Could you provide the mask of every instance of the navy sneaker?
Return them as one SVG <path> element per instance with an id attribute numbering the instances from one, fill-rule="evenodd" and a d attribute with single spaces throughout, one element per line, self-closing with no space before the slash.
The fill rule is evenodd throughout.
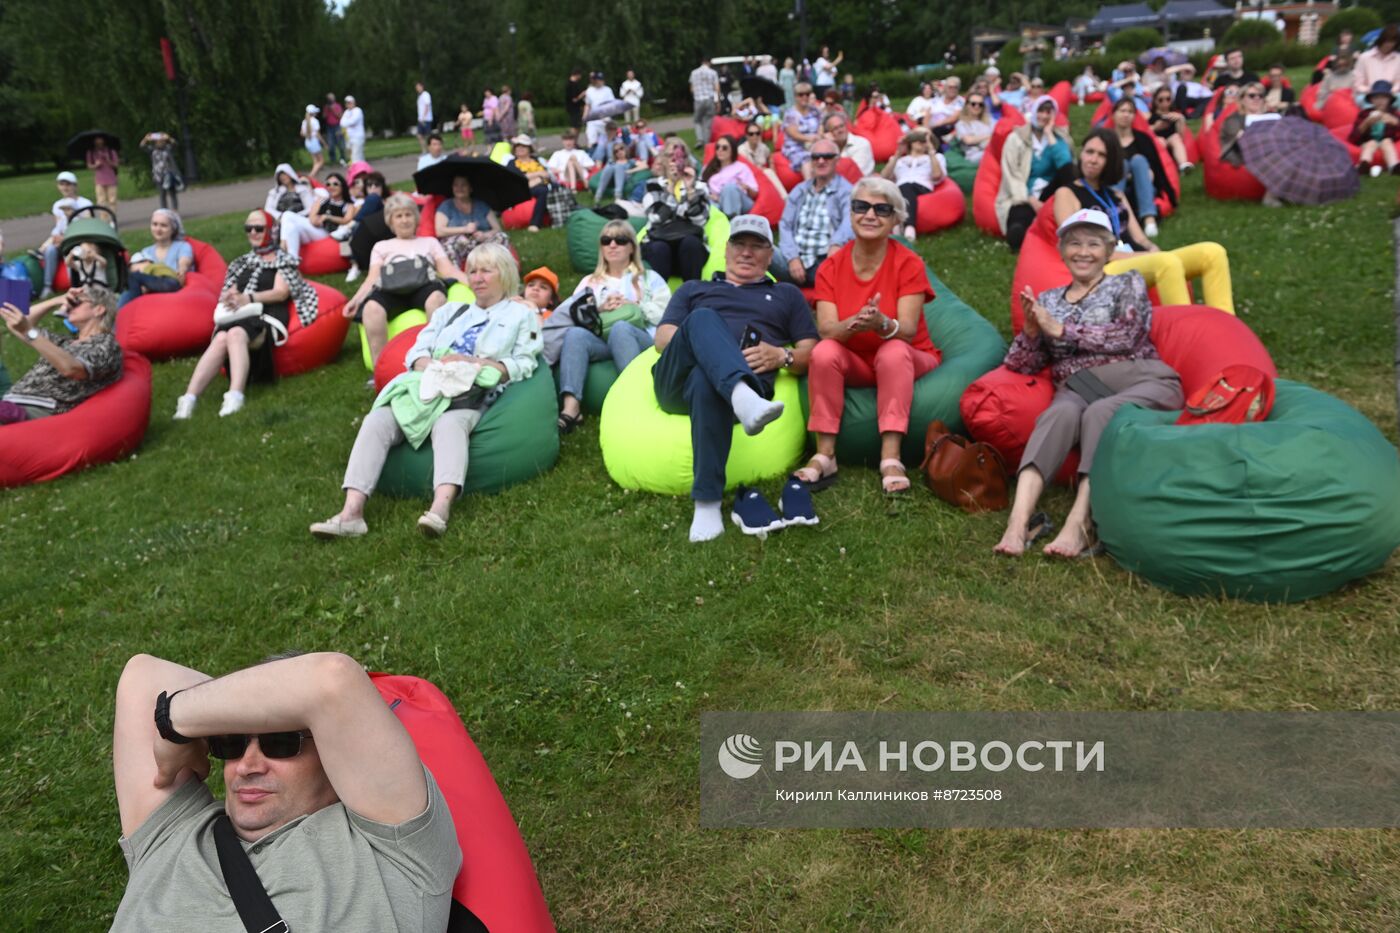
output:
<path id="1" fill-rule="evenodd" d="M 809 487 L 796 478 L 790 477 L 785 484 L 780 496 L 780 505 L 784 526 L 803 525 L 818 525 L 820 520 L 814 509 Z"/>
<path id="2" fill-rule="evenodd" d="M 782 530 L 785 526 L 783 519 L 776 513 L 758 490 L 742 486 L 736 492 L 736 496 L 731 514 L 731 520 L 744 534 L 765 537 L 768 533 Z"/>

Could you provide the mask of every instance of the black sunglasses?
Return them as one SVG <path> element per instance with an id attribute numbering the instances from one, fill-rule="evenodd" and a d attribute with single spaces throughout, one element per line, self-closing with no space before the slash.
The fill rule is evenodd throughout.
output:
<path id="1" fill-rule="evenodd" d="M 838 155 L 834 153 L 812 153 L 810 157 L 814 160 L 819 161 L 825 161 L 837 159 Z"/>
<path id="2" fill-rule="evenodd" d="M 863 200 L 855 199 L 850 202 L 851 213 L 855 216 L 860 216 L 873 210 L 878 218 L 888 218 L 894 214 L 894 207 L 887 203 L 876 204 Z"/>
<path id="3" fill-rule="evenodd" d="M 600 246 L 621 245 L 631 245 L 632 241 L 628 238 L 623 236 L 617 236 L 605 235 L 600 237 Z"/>
<path id="4" fill-rule="evenodd" d="M 261 233 L 266 230 L 266 225 L 259 225 L 245 224 L 243 228 L 246 233 L 255 233 L 253 232 Z"/>
<path id="5" fill-rule="evenodd" d="M 750 131 L 746 133 L 746 136 L 753 137 L 758 137 L 762 135 L 760 131 Z"/>
<path id="6" fill-rule="evenodd" d="M 1264 96 L 1256 92 L 1251 92 L 1243 95 L 1246 98 L 1260 98 Z"/>
<path id="7" fill-rule="evenodd" d="M 256 734 L 256 738 L 262 755 L 269 759 L 286 759 L 296 757 L 303 747 L 303 739 L 310 737 L 310 733 L 302 731 L 290 731 Z M 251 736 L 244 734 L 209 736 L 207 740 L 210 753 L 214 757 L 224 761 L 240 759 L 246 751 Z"/>

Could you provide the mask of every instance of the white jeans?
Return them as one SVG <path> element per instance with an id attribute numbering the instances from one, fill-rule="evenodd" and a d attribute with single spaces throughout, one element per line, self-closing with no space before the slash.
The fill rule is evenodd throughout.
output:
<path id="1" fill-rule="evenodd" d="M 279 218 L 281 240 L 286 251 L 294 258 L 299 259 L 301 246 L 327 237 L 329 233 L 322 228 L 313 226 L 306 216 L 288 211 L 281 213 Z"/>
<path id="2" fill-rule="evenodd" d="M 347 131 L 346 136 L 350 153 L 350 162 L 364 161 L 365 134 L 362 132 L 355 133 Z"/>

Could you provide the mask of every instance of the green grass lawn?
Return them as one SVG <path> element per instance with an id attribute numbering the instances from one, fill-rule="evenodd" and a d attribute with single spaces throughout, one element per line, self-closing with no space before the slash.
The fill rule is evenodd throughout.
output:
<path id="1" fill-rule="evenodd" d="M 193 362 L 157 364 L 152 422 L 142 449 L 126 461 L 0 496 L 0 532 L 8 560 L 0 581 L 0 795 L 0 888 L 10 929 L 105 930 L 126 883 L 109 765 L 113 688 L 126 657 L 147 651 L 219 673 L 288 647 L 345 651 L 373 669 L 427 676 L 452 697 L 512 806 L 560 928 L 625 930 L 1086 930 L 1395 929 L 1400 927 L 1400 831 L 709 831 L 698 828 L 698 714 L 705 710 L 1372 710 L 1400 705 L 1400 561 L 1341 592 L 1296 606 L 1179 598 L 1123 573 L 1112 561 L 992 560 L 1005 515 L 965 516 L 918 488 L 905 501 L 884 500 L 874 470 L 844 467 L 842 483 L 817 498 L 822 525 L 755 541 L 733 530 L 705 547 L 686 543 L 689 501 L 621 491 L 606 477 L 594 419 L 565 439 L 560 463 L 548 474 L 498 495 L 463 500 L 446 539 L 427 544 L 413 526 L 424 502 L 375 499 L 367 539 L 328 545 L 311 540 L 305 526 L 336 511 L 344 462 L 369 398 L 357 349 L 349 346 L 335 366 L 253 391 L 242 414 L 219 420 L 217 383 L 189 423 L 168 420 Z M 1183 211 L 1162 226 L 1164 247 L 1210 237 L 1229 247 L 1237 306 L 1275 355 L 1281 374 L 1341 395 L 1396 439 L 1392 306 L 1391 178 L 1364 181 L 1361 197 L 1334 206 L 1278 210 L 1206 200 L 1198 174 L 1186 178 Z M 942 279 L 1007 334 L 1013 255 L 983 234 L 967 224 L 916 245 Z M 561 231 L 514 236 L 525 268 L 548 263 L 573 287 Z M 241 249 L 240 215 L 190 225 L 230 257 Z M 13 374 L 23 372 L 33 354 L 6 337 L 0 349 Z M 1047 504 L 1059 516 L 1069 501 L 1061 490 Z"/>

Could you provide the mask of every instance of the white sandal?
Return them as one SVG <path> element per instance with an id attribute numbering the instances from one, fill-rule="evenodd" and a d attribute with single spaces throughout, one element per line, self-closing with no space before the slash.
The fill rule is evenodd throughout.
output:
<path id="1" fill-rule="evenodd" d="M 894 458 L 886 458 L 879 461 L 879 470 L 881 474 L 881 481 L 882 491 L 887 495 L 901 494 L 909 491 L 911 484 L 904 465 L 901 460 Z M 888 469 L 897 469 L 901 472 L 897 475 L 884 473 Z"/>

